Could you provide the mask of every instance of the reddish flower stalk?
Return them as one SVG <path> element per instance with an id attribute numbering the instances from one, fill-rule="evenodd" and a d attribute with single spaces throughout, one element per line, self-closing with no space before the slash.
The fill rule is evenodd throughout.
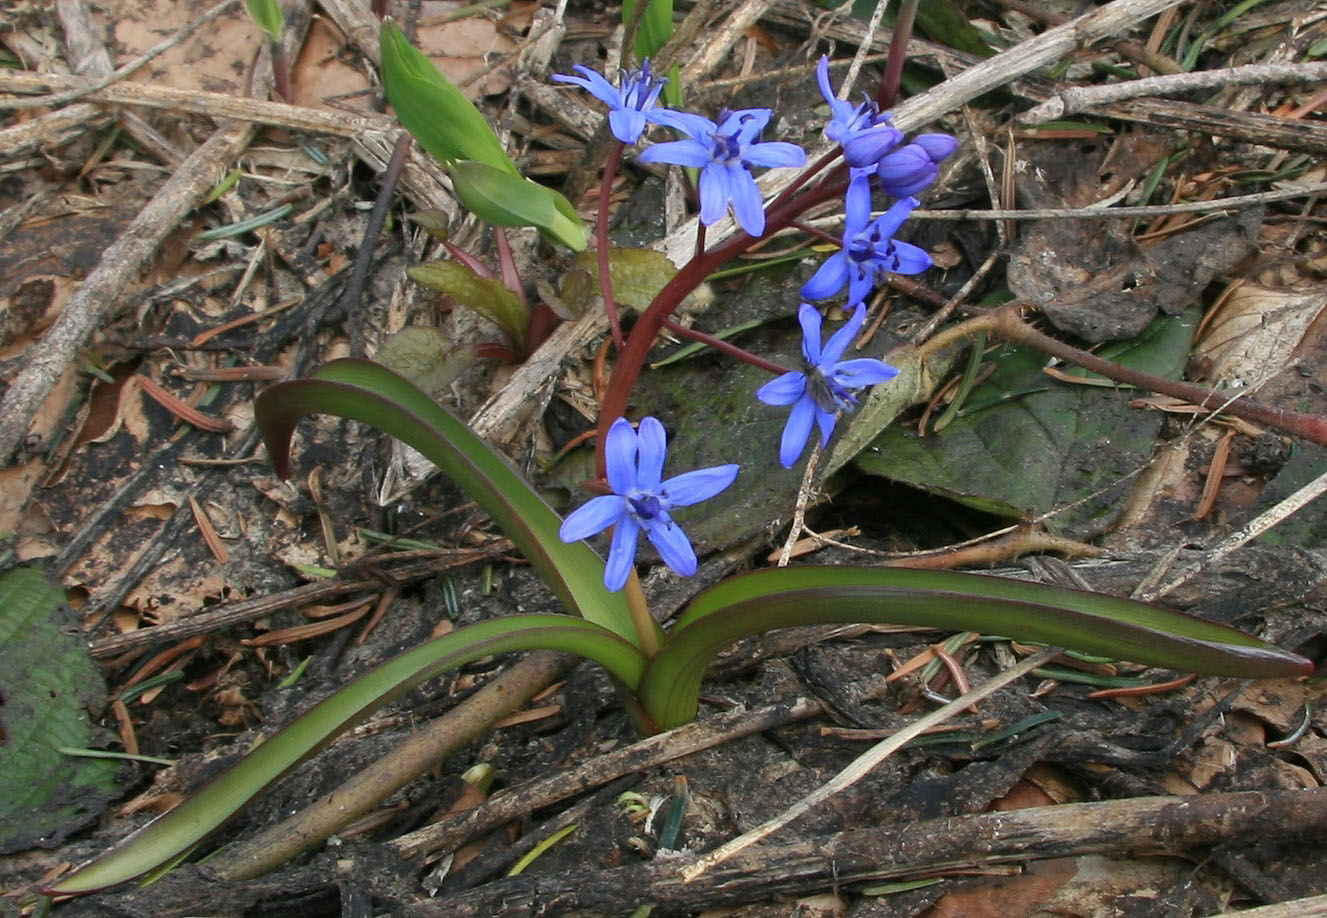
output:
<path id="1" fill-rule="evenodd" d="M 600 187 L 596 228 L 596 251 L 600 280 L 601 295 L 616 350 L 621 353 L 625 343 L 612 287 L 609 260 L 608 222 L 609 216 L 609 203 L 613 181 L 625 147 L 621 140 L 616 140 L 606 161 Z"/>
<path id="2" fill-rule="evenodd" d="M 700 253 L 681 268 L 656 296 L 637 321 L 619 354 L 600 406 L 599 433 L 596 450 L 597 473 L 601 478 L 605 473 L 604 448 L 608 429 L 614 421 L 625 415 L 629 398 L 657 335 L 688 294 L 698 287 L 712 272 L 753 245 L 759 239 L 739 230 L 736 234 L 716 247 Z M 830 181 L 820 184 L 769 210 L 762 239 L 788 226 L 808 208 L 843 195 L 844 187 L 841 182 Z"/>

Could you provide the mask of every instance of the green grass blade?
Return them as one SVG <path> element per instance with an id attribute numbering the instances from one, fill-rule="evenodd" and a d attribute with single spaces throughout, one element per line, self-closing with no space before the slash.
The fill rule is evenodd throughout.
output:
<path id="1" fill-rule="evenodd" d="M 662 652 L 650 661 L 637 696 L 663 730 L 693 719 L 701 677 L 713 656 L 736 640 L 775 628 L 811 624 L 874 622 L 994 633 L 1157 666 L 1201 673 L 1247 677 L 1280 677 L 1311 673 L 1313 663 L 1237 630 L 1168 609 L 1106 595 L 974 574 L 882 568 L 798 567 L 759 571 L 731 578 L 701 593 L 678 622 Z"/>
<path id="2" fill-rule="evenodd" d="M 557 535 L 562 520 L 509 464 L 462 422 L 400 376 L 369 360 L 345 359 L 327 364 L 310 377 L 269 387 L 256 400 L 256 418 L 279 474 L 288 474 L 290 437 L 298 420 L 308 414 L 325 413 L 368 423 L 413 446 L 443 470 L 489 514 L 553 589 L 567 608 L 631 641 L 635 634 L 623 594 L 608 591 L 603 585 L 603 561 L 584 543 L 564 544 Z"/>
<path id="3" fill-rule="evenodd" d="M 171 811 L 144 827 L 115 849 L 63 879 L 47 890 L 53 894 L 82 894 L 133 879 L 188 852 L 257 795 L 330 742 L 334 737 L 384 704 L 398 698 L 425 681 L 463 664 L 495 654 L 534 649 L 550 649 L 574 652 L 595 661 L 628 686 L 638 683 L 645 658 L 631 645 L 597 625 L 561 614 L 530 614 L 477 623 L 431 641 L 381 665 L 343 687 L 254 748 L 245 757 Z"/>

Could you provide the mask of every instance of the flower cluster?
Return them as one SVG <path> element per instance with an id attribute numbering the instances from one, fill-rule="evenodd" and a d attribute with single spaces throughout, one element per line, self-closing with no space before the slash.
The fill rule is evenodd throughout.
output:
<path id="1" fill-rule="evenodd" d="M 891 125 L 888 113 L 881 113 L 869 97 L 855 108 L 836 98 L 829 80 L 829 59 L 822 56 L 817 68 L 818 85 L 831 110 L 831 120 L 824 130 L 827 137 L 840 145 L 851 174 L 845 200 L 845 222 L 841 251 L 826 261 L 801 291 L 804 298 L 816 300 L 832 297 L 848 286 L 847 311 L 864 301 L 882 275 L 889 273 L 910 275 L 924 273 L 931 265 L 930 256 L 921 249 L 891 238 L 919 203 L 914 196 L 936 180 L 941 162 L 956 150 L 957 139 L 944 134 L 922 134 L 903 145 L 904 135 Z M 885 194 L 898 199 L 882 216 L 872 221 L 872 178 Z"/>
<path id="2" fill-rule="evenodd" d="M 755 397 L 767 405 L 791 408 L 777 452 L 782 466 L 793 467 L 817 427 L 822 447 L 827 444 L 840 415 L 855 408 L 860 390 L 895 378 L 899 370 L 874 357 L 842 358 L 866 322 L 866 300 L 885 273 L 919 275 L 932 265 L 926 251 L 893 237 L 920 202 L 914 197 L 937 178 L 940 163 L 957 149 L 956 139 L 943 134 L 921 134 L 908 141 L 869 97 L 855 106 L 834 97 L 827 58 L 820 59 L 816 81 L 831 110 L 824 135 L 841 147 L 844 167 L 821 179 L 816 195 L 844 193 L 844 225 L 841 249 L 827 258 L 801 290 L 803 299 L 824 300 L 848 290 L 844 308 L 852 316 L 823 343 L 821 313 L 802 302 L 797 315 L 803 333 L 801 369 L 787 371 L 759 388 Z M 621 74 L 620 89 L 583 66 L 579 75 L 554 78 L 582 86 L 609 107 L 609 128 L 622 144 L 638 144 L 650 123 L 668 127 L 680 138 L 653 144 L 638 154 L 641 162 L 674 164 L 698 170 L 699 220 L 709 226 L 730 212 L 749 237 L 764 235 L 769 222 L 752 167 L 802 167 L 806 153 L 794 143 L 759 140 L 772 117 L 771 109 L 722 110 L 716 120 L 656 106 L 663 85 L 646 62 L 638 72 Z M 569 542 L 614 529 L 603 581 L 610 590 L 622 589 L 631 573 L 639 535 L 643 532 L 672 570 L 687 576 L 696 570 L 695 550 L 670 515 L 673 510 L 713 497 L 734 481 L 739 467 L 726 464 L 661 480 L 667 440 L 661 423 L 647 416 L 636 429 L 619 417 L 606 432 L 602 465 L 611 493 L 595 497 L 567 517 L 559 535 Z M 878 216 L 873 217 L 873 196 L 876 190 L 895 200 Z M 789 225 L 791 208 L 779 208 L 778 227 Z M 769 369 L 772 365 L 749 354 L 743 357 Z"/>

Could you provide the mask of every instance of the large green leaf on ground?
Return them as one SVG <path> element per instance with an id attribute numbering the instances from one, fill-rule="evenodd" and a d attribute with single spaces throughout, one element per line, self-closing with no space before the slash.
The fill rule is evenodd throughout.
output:
<path id="1" fill-rule="evenodd" d="M 58 844 L 67 834 L 94 819 L 116 791 L 115 774 L 119 764 L 102 759 L 72 757 L 60 751 L 61 747 L 88 748 L 92 736 L 87 711 L 105 705 L 105 689 L 102 677 L 79 638 L 75 616 L 65 604 L 64 592 L 36 568 L 15 568 L 0 577 L 0 854 Z"/>
<path id="2" fill-rule="evenodd" d="M 1050 529 L 1082 539 L 1097 535 L 1111 523 L 1128 493 L 1131 476 L 1146 463 L 1161 424 L 1160 416 L 1128 407 L 1133 390 L 1064 383 L 1044 374 L 1045 356 L 1035 351 L 1003 348 L 990 357 L 996 369 L 970 393 L 959 416 L 942 431 L 918 437 L 915 430 L 895 427 L 885 430 L 855 462 L 864 471 L 951 498 L 977 508 L 1012 517 L 1068 508 L 1048 521 Z M 1197 316 L 1191 311 L 1180 317 L 1161 317 L 1133 341 L 1102 351 L 1102 355 L 1122 364 L 1174 379 L 1183 371 Z"/>

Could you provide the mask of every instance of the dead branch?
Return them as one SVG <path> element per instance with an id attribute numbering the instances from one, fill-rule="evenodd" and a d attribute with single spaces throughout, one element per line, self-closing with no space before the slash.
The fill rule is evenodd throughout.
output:
<path id="1" fill-rule="evenodd" d="M 727 906 L 854 884 L 1047 858 L 1140 851 L 1171 853 L 1246 837 L 1259 839 L 1305 837 L 1327 830 L 1327 787 L 1304 790 L 1255 791 L 1180 797 L 1147 797 L 1092 803 L 1057 805 L 854 830 L 787 845 L 756 847 L 688 883 L 680 878 L 680 868 L 689 862 L 672 859 L 637 867 L 504 879 L 444 901 L 416 905 L 416 916 L 484 917 L 495 914 L 555 915 L 574 910 L 620 914 L 644 904 L 680 911 Z"/>

